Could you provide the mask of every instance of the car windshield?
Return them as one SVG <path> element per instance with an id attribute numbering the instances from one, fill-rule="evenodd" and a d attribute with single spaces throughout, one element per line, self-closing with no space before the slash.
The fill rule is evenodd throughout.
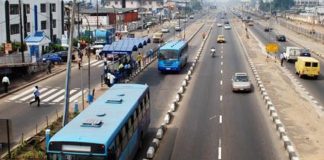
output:
<path id="1" fill-rule="evenodd" d="M 176 51 L 170 50 L 160 50 L 159 57 L 159 59 L 166 60 L 178 59 L 178 55 Z"/>
<path id="2" fill-rule="evenodd" d="M 234 77 L 234 81 L 237 82 L 248 82 L 248 76 L 244 75 L 238 75 Z"/>

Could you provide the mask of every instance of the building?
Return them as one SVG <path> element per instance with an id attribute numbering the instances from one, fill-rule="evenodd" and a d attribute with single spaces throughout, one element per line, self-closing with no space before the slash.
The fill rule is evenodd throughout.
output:
<path id="1" fill-rule="evenodd" d="M 63 10 L 64 0 L 0 0 L 0 33 L 5 33 L 0 36 L 0 44 L 8 42 L 20 42 L 21 37 L 20 35 L 21 31 L 20 26 L 20 11 L 22 14 L 21 18 L 22 20 L 22 31 L 23 39 L 27 37 L 28 35 L 32 35 L 38 31 L 44 31 L 47 36 L 49 37 L 52 42 L 58 42 L 61 38 L 64 31 L 64 12 Z M 21 2 L 19 6 L 19 1 Z"/>
<path id="2" fill-rule="evenodd" d="M 163 8 L 163 0 L 129 0 L 121 1 L 115 0 L 113 1 L 107 1 L 105 5 L 106 8 L 113 8 L 113 5 L 116 8 L 133 8 L 135 9 L 140 8 L 144 8 L 149 11 L 153 11 L 159 9 L 159 8 Z M 124 4 L 122 3 L 125 2 Z"/>
<path id="3" fill-rule="evenodd" d="M 311 7 L 318 6 L 320 2 L 320 0 L 295 0 L 295 5 L 298 6 Z"/>

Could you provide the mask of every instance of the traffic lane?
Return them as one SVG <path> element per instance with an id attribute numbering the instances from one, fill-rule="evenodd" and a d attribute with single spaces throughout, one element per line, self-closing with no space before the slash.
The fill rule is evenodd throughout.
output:
<path id="1" fill-rule="evenodd" d="M 311 95 L 322 105 L 324 105 L 324 100 L 322 97 L 322 92 L 324 89 L 324 78 L 323 73 L 320 73 L 320 75 L 317 80 L 315 80 L 311 78 L 299 78 L 298 75 L 295 75 L 295 67 L 294 62 L 286 62 L 285 60 L 284 65 L 285 67 L 298 79 L 309 92 L 313 94 Z M 287 46 L 297 46 L 291 42 L 287 41 L 289 42 L 281 43 L 280 43 L 282 52 Z M 261 37 L 265 37 L 265 33 L 259 32 L 255 32 L 257 37 L 261 39 L 263 38 Z M 320 59 L 319 58 L 320 64 L 320 66 L 324 66 L 324 62 Z M 272 33 L 273 38 L 274 37 L 274 33 Z M 262 27 L 260 26 L 260 24 L 258 28 Z M 264 44 L 264 41 L 263 42 Z"/>
<path id="2" fill-rule="evenodd" d="M 261 98 L 257 91 L 250 93 L 232 93 L 231 79 L 235 72 L 247 72 L 252 80 L 253 76 L 247 64 L 242 47 L 239 44 L 232 30 L 228 30 L 224 33 L 227 38 L 227 42 L 224 46 L 224 70 L 223 79 L 224 83 L 222 109 L 223 118 L 222 133 L 222 150 L 224 159 L 244 159 L 248 160 L 253 159 L 273 160 L 286 159 L 284 151 L 279 142 L 278 138 L 271 125 L 266 113 L 263 109 L 264 105 L 261 100 Z M 252 85 L 256 87 L 255 83 Z"/>
<path id="3" fill-rule="evenodd" d="M 217 149 L 219 138 L 218 132 L 219 128 L 218 121 L 219 109 L 218 102 L 219 104 L 220 86 L 219 84 L 221 75 L 219 71 L 221 59 L 216 57 L 212 59 L 209 53 L 211 47 L 215 45 L 215 37 L 217 34 L 217 28 L 214 28 L 211 33 L 204 48 L 203 53 L 190 83 L 190 84 L 176 113 L 174 113 L 176 117 L 168 128 L 168 130 L 155 156 L 155 160 L 170 159 L 174 159 L 178 160 L 187 159 L 217 159 L 218 155 Z M 220 53 L 220 47 L 215 49 Z"/>
<path id="4" fill-rule="evenodd" d="M 153 62 L 149 67 L 145 69 L 145 72 L 142 72 L 139 76 L 134 79 L 134 83 L 148 84 L 150 86 L 151 104 L 151 121 L 149 131 L 145 136 L 143 142 L 144 146 L 142 150 L 137 153 L 136 159 L 140 159 L 145 156 L 146 150 L 149 146 L 150 143 L 154 137 L 156 133 L 157 127 L 159 127 L 163 114 L 165 114 L 169 108 L 169 105 L 176 92 L 178 88 L 174 86 L 179 86 L 186 75 L 186 73 L 189 69 L 191 62 L 192 62 L 196 52 L 197 52 L 201 43 L 201 36 L 195 36 L 189 43 L 189 47 L 188 51 L 189 57 L 188 64 L 182 70 L 180 73 L 175 73 L 163 74 L 158 71 L 157 66 L 157 61 Z M 208 27 L 204 26 L 197 34 L 201 34 L 206 31 L 207 31 Z M 193 31 L 189 33 L 194 33 Z"/>

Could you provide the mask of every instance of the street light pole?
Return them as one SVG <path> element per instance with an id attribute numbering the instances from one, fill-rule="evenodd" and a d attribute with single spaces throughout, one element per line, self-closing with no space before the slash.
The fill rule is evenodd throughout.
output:
<path id="1" fill-rule="evenodd" d="M 73 0 L 72 5 L 72 11 L 70 31 L 69 41 L 69 45 L 67 61 L 67 67 L 65 89 L 65 94 L 64 109 L 62 125 L 63 127 L 68 123 L 69 113 L 69 104 L 70 82 L 71 69 L 72 49 L 72 42 L 74 29 L 75 17 L 75 6 L 76 0 Z"/>

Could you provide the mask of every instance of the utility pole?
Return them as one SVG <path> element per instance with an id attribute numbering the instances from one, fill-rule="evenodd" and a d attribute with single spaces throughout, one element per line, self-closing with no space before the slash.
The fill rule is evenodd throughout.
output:
<path id="1" fill-rule="evenodd" d="M 96 13 L 97 17 L 96 16 L 97 20 L 96 24 L 97 22 L 97 30 L 99 28 L 99 24 L 98 15 L 98 8 L 99 8 L 98 4 L 98 0 L 97 0 L 96 9 L 97 15 Z"/>
<path id="2" fill-rule="evenodd" d="M 75 20 L 75 6 L 76 0 L 73 0 L 72 5 L 71 22 L 70 28 L 69 45 L 67 61 L 67 67 L 65 87 L 65 94 L 64 109 L 62 125 L 63 127 L 68 123 L 69 115 L 69 102 L 70 94 L 69 96 L 70 90 L 70 86 L 71 68 L 72 50 L 72 44 L 74 28 Z"/>
<path id="3" fill-rule="evenodd" d="M 80 39 L 80 2 L 77 3 L 78 11 L 78 39 Z"/>
<path id="4" fill-rule="evenodd" d="M 19 0 L 19 15 L 20 23 L 19 21 L 20 29 L 20 38 L 21 44 L 20 48 L 22 59 L 22 63 L 23 63 L 25 62 L 24 51 L 23 35 L 22 19 L 22 13 L 21 0 Z"/>

